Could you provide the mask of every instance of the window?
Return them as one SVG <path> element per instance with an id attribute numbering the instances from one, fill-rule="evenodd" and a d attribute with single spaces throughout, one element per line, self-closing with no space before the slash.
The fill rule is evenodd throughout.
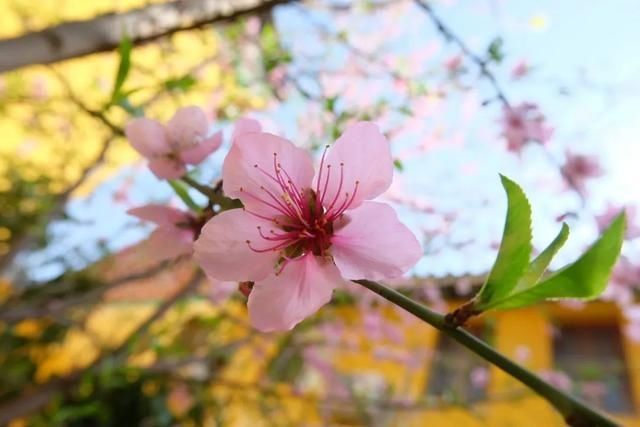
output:
<path id="1" fill-rule="evenodd" d="M 625 363 L 622 349 L 620 331 L 616 326 L 567 326 L 559 328 L 559 332 L 554 339 L 554 359 L 556 368 L 566 373 L 573 380 L 572 391 L 588 402 L 607 411 L 621 413 L 633 412 L 633 408 L 628 374 Z"/>
<path id="2" fill-rule="evenodd" d="M 443 400 L 447 402 L 468 404 L 483 400 L 486 396 L 489 368 L 488 364 L 483 359 L 476 355 L 447 335 L 440 334 L 435 353 L 431 361 L 429 380 L 426 391 L 427 396 Z M 478 336 L 477 330 L 471 332 Z"/>

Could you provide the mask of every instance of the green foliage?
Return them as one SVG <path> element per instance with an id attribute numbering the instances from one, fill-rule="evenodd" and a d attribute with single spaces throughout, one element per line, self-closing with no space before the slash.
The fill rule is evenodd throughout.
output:
<path id="1" fill-rule="evenodd" d="M 500 177 L 508 198 L 507 216 L 502 239 L 497 258 L 484 285 L 481 289 L 477 297 L 479 305 L 483 305 L 491 301 L 505 297 L 515 286 L 527 267 L 532 249 L 531 241 L 532 237 L 531 230 L 531 209 L 525 194 L 518 185 L 504 176 Z"/>
<path id="2" fill-rule="evenodd" d="M 188 207 L 195 212 L 200 212 L 202 209 L 195 202 L 191 197 L 188 192 L 187 188 L 182 182 L 175 180 L 169 180 L 167 181 L 175 193 L 185 204 Z"/>
<path id="3" fill-rule="evenodd" d="M 181 77 L 168 79 L 164 82 L 164 86 L 166 90 L 174 92 L 188 92 L 197 82 L 196 78 L 192 74 L 187 74 Z"/>
<path id="4" fill-rule="evenodd" d="M 620 252 L 623 240 L 625 225 L 625 214 L 620 214 L 602 235 L 578 260 L 555 273 L 539 283 L 517 290 L 501 301 L 495 301 L 487 308 L 510 309 L 531 305 L 547 299 L 556 299 L 571 298 L 588 300 L 598 297 L 605 289 L 611 273 Z"/>
<path id="5" fill-rule="evenodd" d="M 124 35 L 118 47 L 118 52 L 120 60 L 115 79 L 112 93 L 111 102 L 115 103 L 123 97 L 122 91 L 122 87 L 129 73 L 131 65 L 131 54 L 133 45 L 129 37 Z"/>
<path id="6" fill-rule="evenodd" d="M 34 167 L 29 161 L 10 161 L 5 178 L 10 183 L 5 190 L 0 190 L 0 204 L 3 208 L 0 217 L 0 228 L 9 230 L 10 235 L 0 240 L 0 255 L 4 254 L 7 248 L 12 246 L 26 235 L 34 236 L 35 246 L 40 247 L 46 245 L 47 241 L 46 222 L 50 213 L 56 208 L 57 196 L 51 190 L 52 180 L 44 175 L 33 176 L 32 172 Z"/>
<path id="7" fill-rule="evenodd" d="M 503 47 L 504 43 L 501 37 L 497 37 L 492 41 L 487 49 L 487 54 L 489 59 L 497 63 L 501 63 L 504 58 Z"/>
<path id="8" fill-rule="evenodd" d="M 279 65 L 291 62 L 292 58 L 291 54 L 284 49 L 281 46 L 277 32 L 272 23 L 266 23 L 263 27 L 260 36 L 260 44 L 262 52 L 265 71 L 269 72 Z"/>
<path id="9" fill-rule="evenodd" d="M 474 300 L 473 309 L 481 312 L 491 309 L 510 309 L 532 305 L 548 299 L 574 298 L 587 300 L 598 297 L 604 290 L 621 249 L 625 228 L 625 215 L 621 213 L 586 252 L 576 261 L 541 280 L 552 259 L 568 238 L 569 232 L 567 225 L 563 224 L 561 231 L 548 247 L 529 264 L 528 260 L 531 249 L 530 210 L 524 194 L 516 184 L 502 176 L 502 181 L 509 199 L 506 224 L 498 256 L 487 281 Z"/>

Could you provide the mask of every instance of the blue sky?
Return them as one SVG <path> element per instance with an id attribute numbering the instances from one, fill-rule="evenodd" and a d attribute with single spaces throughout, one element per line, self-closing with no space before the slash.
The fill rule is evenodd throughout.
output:
<path id="1" fill-rule="evenodd" d="M 600 211 L 607 201 L 640 204 L 640 107 L 640 56 L 637 49 L 640 42 L 640 2 L 629 0 L 604 1 L 577 0 L 529 2 L 506 1 L 439 2 L 434 5 L 441 18 L 463 38 L 473 50 L 481 53 L 496 36 L 504 37 L 506 58 L 496 73 L 510 99 L 516 102 L 527 100 L 538 102 L 556 131 L 549 150 L 559 160 L 567 146 L 578 152 L 598 155 L 608 175 L 591 185 L 586 211 Z M 497 105 L 484 108 L 465 131 L 464 148 L 443 148 L 407 163 L 401 179 L 412 189 L 443 208 L 458 211 L 461 216 L 446 237 L 458 242 L 477 237 L 478 243 L 459 251 L 446 250 L 425 258 L 416 269 L 417 274 L 480 273 L 486 270 L 495 254 L 487 249 L 488 243 L 498 238 L 502 227 L 505 203 L 497 174 L 502 172 L 520 182 L 530 197 L 534 211 L 534 242 L 538 247 L 551 240 L 558 227 L 554 220 L 557 213 L 581 207 L 578 200 L 546 186 L 556 172 L 538 147 L 525 150 L 520 160 L 495 148 L 499 128 L 495 124 L 499 111 Z M 90 221 L 87 225 L 59 223 L 53 229 L 56 242 L 49 250 L 32 255 L 26 261 L 37 268 L 32 269 L 34 278 L 45 279 L 60 272 L 61 264 L 47 262 L 61 253 L 76 268 L 100 256 L 95 241 L 102 238 L 113 251 L 142 238 L 150 229 L 131 226 L 136 223 L 124 213 L 125 206 L 113 204 L 111 195 L 129 175 L 136 177 L 130 196 L 135 202 L 164 201 L 171 197 L 171 190 L 143 169 L 127 170 L 103 186 L 90 199 L 73 201 L 68 208 L 74 218 Z M 588 214 L 572 222 L 573 235 L 561 260 L 566 261 L 595 236 L 593 222 Z M 296 37 L 308 30 L 295 10 L 284 6 L 277 14 L 283 37 Z M 408 29 L 406 39 L 407 46 L 423 43 L 439 37 L 425 17 L 424 24 Z M 535 68 L 525 81 L 513 82 L 508 78 L 512 65 L 524 58 Z M 297 98 L 270 116 L 291 131 L 293 110 L 303 102 Z M 217 153 L 202 170 L 206 178 L 216 177 L 224 153 Z M 454 128 L 458 120 L 459 102 L 452 95 L 446 119 Z M 404 219 L 416 229 L 423 219 L 401 208 Z M 468 175 L 456 173 L 467 163 L 475 163 L 475 174 Z M 88 260 L 68 255 L 78 247 Z M 480 83 L 482 92 L 491 95 L 485 83 Z M 454 48 L 446 47 L 443 54 L 456 53 Z M 638 248 L 626 248 L 630 252 L 639 253 Z"/>

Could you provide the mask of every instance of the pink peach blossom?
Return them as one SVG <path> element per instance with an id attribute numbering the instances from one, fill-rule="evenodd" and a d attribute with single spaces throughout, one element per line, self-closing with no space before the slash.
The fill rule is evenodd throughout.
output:
<path id="1" fill-rule="evenodd" d="M 462 69 L 463 61 L 463 57 L 460 55 L 454 55 L 446 60 L 444 64 L 445 67 L 448 72 L 452 74 L 456 74 Z"/>
<path id="2" fill-rule="evenodd" d="M 505 107 L 503 111 L 502 124 L 502 135 L 507 141 L 507 150 L 519 153 L 527 142 L 534 141 L 544 144 L 549 140 L 554 130 L 546 123 L 546 118 L 539 110 L 538 106 L 534 104 L 525 102 L 515 107 Z"/>
<path id="3" fill-rule="evenodd" d="M 218 132 L 208 137 L 208 123 L 205 114 L 199 107 L 189 106 L 178 110 L 165 126 L 154 120 L 146 118 L 137 118 L 128 123 L 125 129 L 125 134 L 134 148 L 149 161 L 148 167 L 160 179 L 178 179 L 186 173 L 186 164 L 197 165 L 220 146 L 222 141 L 222 133 Z"/>
<path id="4" fill-rule="evenodd" d="M 312 160 L 308 153 L 282 138 L 263 132 L 247 132 L 236 137 L 223 166 L 223 189 L 226 195 L 241 199 L 245 208 L 225 211 L 211 219 L 204 227 L 195 245 L 195 257 L 207 274 L 219 280 L 255 281 L 247 303 L 251 323 L 261 331 L 288 330 L 331 300 L 333 290 L 347 279 L 387 279 L 401 275 L 414 265 L 421 256 L 421 248 L 415 236 L 398 219 L 394 210 L 386 204 L 370 201 L 384 192 L 392 182 L 393 166 L 389 143 L 373 123 L 361 122 L 349 126 L 332 147 L 325 150 L 315 179 Z"/>
<path id="5" fill-rule="evenodd" d="M 488 384 L 490 379 L 490 374 L 489 370 L 485 367 L 475 367 L 470 373 L 470 381 L 473 387 L 477 389 L 481 389 L 485 388 Z"/>
<path id="6" fill-rule="evenodd" d="M 192 225 L 195 218 L 189 213 L 167 206 L 151 204 L 131 209 L 126 212 L 145 221 L 153 222 L 158 226 L 152 233 L 148 240 L 149 245 L 153 250 L 152 256 L 159 261 L 173 259 L 183 255 L 187 255 L 192 253 L 195 234 Z"/>
<path id="7" fill-rule="evenodd" d="M 528 64 L 526 60 L 520 60 L 514 67 L 511 72 L 511 75 L 512 79 L 517 80 L 522 78 L 527 75 L 530 71 L 530 67 Z"/>
<path id="8" fill-rule="evenodd" d="M 568 375 L 563 372 L 556 370 L 547 370 L 540 373 L 540 377 L 554 386 L 564 391 L 569 391 L 572 387 L 572 380 Z"/>
<path id="9" fill-rule="evenodd" d="M 596 157 L 580 154 L 575 154 L 571 152 L 567 152 L 565 162 L 561 169 L 564 176 L 576 188 L 580 191 L 584 191 L 586 181 L 590 178 L 601 176 L 603 171 Z"/>

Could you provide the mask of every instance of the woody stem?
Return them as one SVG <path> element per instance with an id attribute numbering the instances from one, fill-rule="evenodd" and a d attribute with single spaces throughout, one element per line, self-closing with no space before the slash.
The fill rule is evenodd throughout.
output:
<path id="1" fill-rule="evenodd" d="M 561 413 L 568 425 L 576 427 L 592 426 L 609 427 L 616 427 L 618 424 L 577 398 L 555 387 L 532 372 L 514 362 L 484 342 L 460 327 L 455 327 L 445 320 L 444 316 L 409 298 L 396 290 L 387 287 L 377 282 L 366 280 L 356 280 L 354 282 L 374 292 L 422 320 L 452 338 L 465 347 L 518 380 L 545 399 Z"/>

